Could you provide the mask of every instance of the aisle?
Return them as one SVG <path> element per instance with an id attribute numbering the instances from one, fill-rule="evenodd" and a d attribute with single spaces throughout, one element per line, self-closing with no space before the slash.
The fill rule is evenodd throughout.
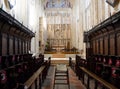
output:
<path id="1" fill-rule="evenodd" d="M 86 89 L 83 84 L 82 84 L 80 80 L 79 81 L 75 74 L 72 70 L 73 69 L 69 68 L 69 77 L 70 85 L 70 89 Z M 51 66 L 48 72 L 48 74 L 43 84 L 42 89 L 53 89 L 54 80 L 54 76 L 55 68 L 54 66 Z M 54 88 L 57 89 L 68 89 L 68 86 L 66 85 L 58 85 Z"/>
<path id="2" fill-rule="evenodd" d="M 52 54 L 52 58 L 65 58 L 66 55 L 59 52 L 60 53 Z"/>

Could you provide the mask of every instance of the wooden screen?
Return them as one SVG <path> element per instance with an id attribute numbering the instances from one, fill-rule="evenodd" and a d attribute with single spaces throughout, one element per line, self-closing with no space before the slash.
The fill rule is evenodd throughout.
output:
<path id="1" fill-rule="evenodd" d="M 2 34 L 2 55 L 7 55 L 7 35 L 6 34 Z"/>
<path id="2" fill-rule="evenodd" d="M 18 40 L 19 39 L 15 38 L 15 54 L 18 54 Z"/>
<path id="3" fill-rule="evenodd" d="M 21 54 L 23 54 L 23 41 L 21 39 Z"/>
<path id="4" fill-rule="evenodd" d="M 120 55 L 120 33 L 118 33 L 117 38 L 117 54 Z"/>
<path id="5" fill-rule="evenodd" d="M 100 41 L 100 54 L 103 54 L 103 38 L 101 38 Z"/>
<path id="6" fill-rule="evenodd" d="M 97 53 L 96 52 L 96 42 L 97 41 L 93 40 L 93 54 Z"/>
<path id="7" fill-rule="evenodd" d="M 105 47 L 104 51 L 105 55 L 108 55 L 108 37 L 107 35 L 104 39 L 104 47 Z"/>
<path id="8" fill-rule="evenodd" d="M 31 45 L 30 44 L 30 40 L 28 43 L 28 50 L 30 50 Z"/>
<path id="9" fill-rule="evenodd" d="M 22 41 L 22 53 L 24 54 L 25 53 L 24 48 L 24 41 Z"/>
<path id="10" fill-rule="evenodd" d="M 21 39 L 19 39 L 19 54 L 21 54 Z"/>
<path id="11" fill-rule="evenodd" d="M 13 55 L 13 36 L 9 36 L 9 55 Z"/>
<path id="12" fill-rule="evenodd" d="M 115 55 L 115 36 L 114 35 L 110 35 L 110 49 L 109 47 L 110 51 L 110 55 Z"/>
<path id="13" fill-rule="evenodd" d="M 24 41 L 24 53 L 26 53 L 26 41 Z"/>
<path id="14" fill-rule="evenodd" d="M 99 40 L 96 40 L 96 54 L 99 54 Z"/>
<path id="15" fill-rule="evenodd" d="M 27 53 L 27 41 L 25 41 L 25 53 Z"/>
<path id="16" fill-rule="evenodd" d="M 26 48 L 28 54 L 29 49 L 28 51 L 28 40 L 26 43 Z"/>

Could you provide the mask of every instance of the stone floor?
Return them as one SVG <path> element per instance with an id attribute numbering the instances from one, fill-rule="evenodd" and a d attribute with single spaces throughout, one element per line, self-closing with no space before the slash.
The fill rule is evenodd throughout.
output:
<path id="1" fill-rule="evenodd" d="M 71 89 L 86 89 L 84 85 L 82 84 L 80 80 L 79 81 L 77 77 L 71 68 L 68 68 L 69 74 L 70 88 Z M 53 89 L 54 79 L 55 67 L 56 66 L 51 66 L 48 72 L 47 78 L 45 80 L 42 86 L 42 89 Z M 55 85 L 55 88 L 54 89 L 68 89 L 68 85 Z M 63 80 L 62 79 L 62 81 L 63 81 Z"/>

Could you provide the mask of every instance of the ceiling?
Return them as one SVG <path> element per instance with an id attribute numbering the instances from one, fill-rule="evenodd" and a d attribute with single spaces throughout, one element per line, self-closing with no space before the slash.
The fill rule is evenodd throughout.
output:
<path id="1" fill-rule="evenodd" d="M 70 1 L 74 1 L 72 0 L 43 0 L 44 5 L 44 9 L 46 9 L 50 8 L 48 9 L 53 8 L 72 8 L 73 7 L 73 3 Z"/>

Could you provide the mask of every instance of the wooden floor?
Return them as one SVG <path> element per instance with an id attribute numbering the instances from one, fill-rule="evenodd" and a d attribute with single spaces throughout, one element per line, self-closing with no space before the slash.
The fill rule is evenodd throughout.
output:
<path id="1" fill-rule="evenodd" d="M 80 80 L 79 81 L 75 74 L 70 67 L 69 69 L 68 67 L 69 71 L 69 77 L 70 85 L 70 89 L 86 89 L 83 84 L 82 84 Z M 53 89 L 54 80 L 55 66 L 51 66 L 48 72 L 48 73 L 47 77 L 42 86 L 42 89 Z M 54 89 L 68 89 L 68 86 L 66 85 L 56 85 Z"/>

